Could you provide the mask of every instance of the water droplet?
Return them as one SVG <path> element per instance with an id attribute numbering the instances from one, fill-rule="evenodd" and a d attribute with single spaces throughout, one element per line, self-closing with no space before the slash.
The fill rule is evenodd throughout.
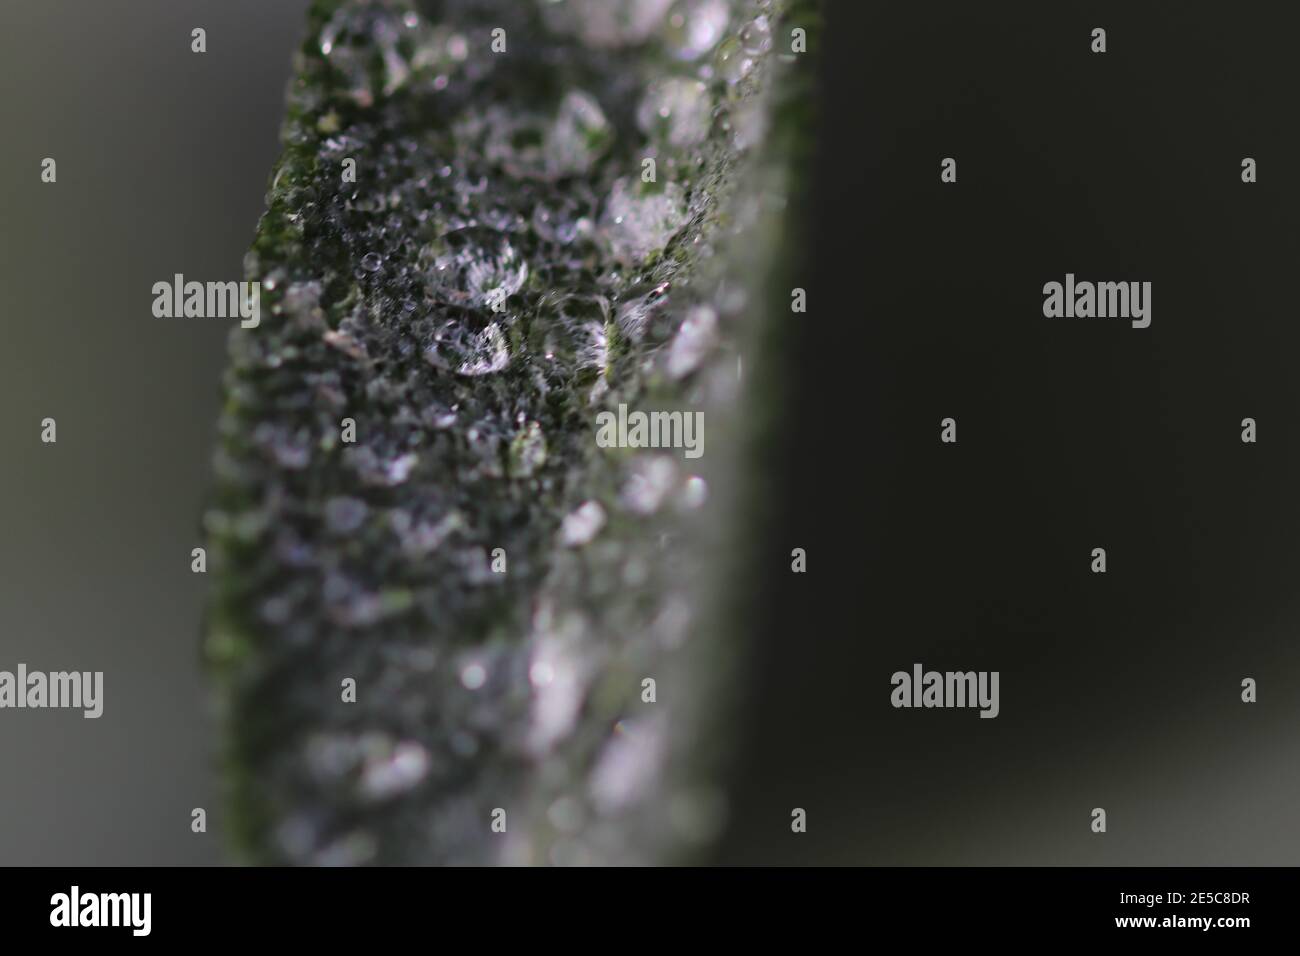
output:
<path id="1" fill-rule="evenodd" d="M 406 481 L 410 473 L 418 461 L 418 456 L 413 453 L 408 453 L 382 463 L 384 483 L 390 486 L 395 486 Z"/>
<path id="2" fill-rule="evenodd" d="M 608 338 L 604 324 L 593 322 L 584 324 L 580 328 L 580 333 L 583 337 L 577 357 L 579 367 L 605 370 L 609 362 L 609 353 Z"/>
<path id="3" fill-rule="evenodd" d="M 508 110 L 500 106 L 490 106 L 480 116 L 476 111 L 463 119 L 459 137 L 464 142 L 466 133 L 472 131 L 474 136 L 481 136 L 483 152 L 489 160 L 500 165 L 510 174 L 520 176 L 538 176 L 543 174 L 546 166 L 544 148 L 550 123 L 546 115 L 518 110 Z"/>
<path id="4" fill-rule="evenodd" d="M 534 687 L 540 688 L 545 687 L 553 681 L 555 676 L 555 672 L 553 667 L 549 662 L 543 661 L 536 661 L 530 666 L 529 675 L 530 681 Z"/>
<path id="5" fill-rule="evenodd" d="M 411 740 L 396 744 L 389 753 L 371 755 L 367 760 L 362 773 L 360 788 L 365 797 L 375 800 L 388 799 L 415 788 L 427 775 L 430 764 L 428 752 L 418 743 Z"/>
<path id="6" fill-rule="evenodd" d="M 735 88 L 748 75 L 754 64 L 753 58 L 745 52 L 741 40 L 734 36 L 724 41 L 717 49 L 716 58 L 717 72 L 726 82 L 731 89 L 729 95 L 736 96 Z"/>
<path id="7" fill-rule="evenodd" d="M 403 33 L 409 33 L 411 26 L 405 19 L 410 14 L 400 15 L 387 4 L 347 4 L 340 8 L 320 31 L 320 50 L 328 61 L 346 80 L 347 92 L 358 105 L 369 108 L 375 102 L 375 91 L 372 86 L 370 68 L 377 50 L 384 80 L 382 95 L 390 95 L 406 83 L 410 75 L 410 65 L 402 48 Z"/>
<path id="8" fill-rule="evenodd" d="M 676 466 L 672 459 L 661 455 L 641 458 L 635 465 L 621 493 L 621 500 L 628 509 L 642 515 L 654 514 L 676 483 Z"/>
<path id="9" fill-rule="evenodd" d="M 581 830 L 585 817 L 582 805 L 579 801 L 570 796 L 562 796 L 553 802 L 547 811 L 547 817 L 551 824 L 560 832 L 570 834 L 576 834 Z"/>
<path id="10" fill-rule="evenodd" d="M 528 265 L 519 255 L 506 236 L 492 230 L 477 228 L 453 230 L 421 251 L 420 261 L 425 265 L 426 284 L 430 294 L 450 303 L 485 308 L 499 307 L 522 288 L 528 276 Z"/>
<path id="11" fill-rule="evenodd" d="M 771 25 L 766 15 L 760 15 L 742 27 L 739 36 L 744 52 L 755 57 L 763 55 L 771 49 L 772 43 Z"/>
<path id="12" fill-rule="evenodd" d="M 320 867 L 350 867 L 363 865 L 373 860 L 377 852 L 377 843 L 372 835 L 364 831 L 356 831 L 339 838 L 313 855 L 310 861 L 312 865 Z"/>
<path id="13" fill-rule="evenodd" d="M 622 304 L 618 307 L 615 317 L 615 324 L 621 336 L 632 342 L 640 342 L 644 335 L 651 311 L 652 305 L 646 296 Z"/>
<path id="14" fill-rule="evenodd" d="M 390 526 L 401 542 L 403 551 L 409 556 L 415 558 L 423 557 L 437 549 L 450 534 L 462 528 L 464 523 L 459 512 L 453 511 L 435 522 L 426 520 L 416 522 L 410 513 L 396 509 L 390 516 Z"/>
<path id="15" fill-rule="evenodd" d="M 693 372 L 716 343 L 717 319 L 715 311 L 707 305 L 693 307 L 688 311 L 677 334 L 667 348 L 663 367 L 670 378 L 679 379 Z"/>
<path id="16" fill-rule="evenodd" d="M 609 147 L 613 139 L 611 127 L 596 100 L 584 91 L 570 91 L 562 100 L 556 118 L 547 131 L 545 152 L 548 171 L 552 176 L 583 175 L 590 171 L 593 164 Z"/>
<path id="17" fill-rule="evenodd" d="M 364 270 L 371 273 L 377 272 L 381 269 L 383 261 L 382 256 L 374 252 L 365 255 L 361 261 L 361 265 Z"/>
<path id="18" fill-rule="evenodd" d="M 766 134 L 768 126 L 768 115 L 756 98 L 751 97 L 738 103 L 731 113 L 730 119 L 733 144 L 738 151 L 748 150 L 761 141 Z"/>
<path id="19" fill-rule="evenodd" d="M 468 354 L 457 369 L 458 374 L 465 376 L 479 376 L 496 373 L 507 367 L 510 360 L 509 348 L 504 334 L 497 323 L 491 323 L 473 338 Z"/>
<path id="20" fill-rule="evenodd" d="M 335 576 L 326 580 L 326 595 L 329 615 L 334 622 L 345 627 L 370 627 L 387 617 L 404 612 L 413 605 L 413 597 L 409 591 L 400 589 L 379 593 L 364 590 L 354 582 Z"/>
<path id="21" fill-rule="evenodd" d="M 563 519 L 560 534 L 561 544 L 567 547 L 580 547 L 592 541 L 603 527 L 606 520 L 605 511 L 598 502 L 593 500 L 586 502 Z"/>
<path id="22" fill-rule="evenodd" d="M 686 222 L 684 191 L 675 182 L 664 183 L 662 192 L 641 195 L 631 180 L 625 177 L 615 182 L 602 219 L 603 234 L 613 254 L 623 262 L 630 264 L 644 259 L 652 253 L 662 250 L 668 241 Z"/>
<path id="23" fill-rule="evenodd" d="M 466 689 L 473 690 L 481 689 L 485 685 L 487 678 L 486 668 L 482 664 L 476 663 L 467 664 L 461 671 L 460 676 L 461 683 Z"/>
<path id="24" fill-rule="evenodd" d="M 533 692 L 527 747 L 538 757 L 544 756 L 554 745 L 574 730 L 585 699 L 585 691 L 594 669 L 587 620 L 581 613 L 570 612 L 557 619 L 549 619 L 549 604 L 534 615 L 534 646 L 531 653 L 530 676 Z"/>
<path id="25" fill-rule="evenodd" d="M 666 35 L 666 41 L 677 57 L 684 60 L 696 60 L 714 48 L 728 26 L 729 12 L 726 0 L 680 0 L 670 17 Z"/>
<path id="26" fill-rule="evenodd" d="M 368 356 L 364 345 L 345 331 L 327 330 L 323 336 L 323 342 L 357 360 L 363 360 Z"/>
<path id="27" fill-rule="evenodd" d="M 426 407 L 421 413 L 421 420 L 428 427 L 440 430 L 450 428 L 455 424 L 457 417 L 457 410 L 436 402 Z"/>
<path id="28" fill-rule="evenodd" d="M 699 81 L 680 78 L 667 78 L 651 85 L 638 108 L 637 117 L 638 125 L 648 136 L 665 141 L 672 147 L 683 148 L 699 144 L 707 138 L 712 116 L 712 102 L 705 85 Z"/>
<path id="29" fill-rule="evenodd" d="M 692 475 L 686 482 L 682 497 L 682 505 L 690 510 L 700 507 L 706 502 L 708 495 L 708 487 L 706 482 L 702 477 Z"/>
<path id="30" fill-rule="evenodd" d="M 326 503 L 324 511 L 326 524 L 330 531 L 341 534 L 349 534 L 360 528 L 365 521 L 369 509 L 365 502 L 356 498 L 342 496 L 329 499 Z"/>
<path id="31" fill-rule="evenodd" d="M 263 422 L 254 429 L 253 436 L 254 443 L 270 456 L 280 467 L 292 470 L 302 469 L 309 464 L 312 450 L 311 432 L 306 429 L 291 431 L 285 427 Z"/>
<path id="32" fill-rule="evenodd" d="M 542 239 L 564 245 L 570 244 L 585 230 L 590 230 L 590 222 L 584 217 L 575 214 L 570 203 L 568 207 L 553 208 L 539 203 L 534 209 L 531 222 L 534 230 Z"/>
<path id="33" fill-rule="evenodd" d="M 620 732 L 610 737 L 591 774 L 590 789 L 593 801 L 602 812 L 613 813 L 626 806 L 650 788 L 662 761 L 666 744 L 664 729 L 660 721 L 641 721 L 636 723 L 624 722 Z"/>
<path id="34" fill-rule="evenodd" d="M 510 446 L 510 472 L 514 477 L 529 477 L 544 465 L 547 457 L 547 444 L 545 436 L 539 423 L 535 421 L 528 423 L 515 437 Z"/>

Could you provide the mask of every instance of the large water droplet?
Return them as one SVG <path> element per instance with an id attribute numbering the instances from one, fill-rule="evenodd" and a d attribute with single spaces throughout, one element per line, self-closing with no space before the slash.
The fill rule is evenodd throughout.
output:
<path id="1" fill-rule="evenodd" d="M 761 56 L 770 50 L 772 45 L 772 39 L 770 22 L 766 16 L 760 15 L 742 27 L 739 36 L 744 52 L 751 56 Z"/>
<path id="2" fill-rule="evenodd" d="M 426 285 L 430 294 L 441 301 L 483 308 L 500 308 L 506 300 L 522 288 L 528 276 L 528 267 L 505 235 L 490 230 L 468 228 L 451 231 L 422 250 L 421 260 L 425 265 Z"/>
<path id="3" fill-rule="evenodd" d="M 613 138 L 611 127 L 596 100 L 585 92 L 571 90 L 562 100 L 555 120 L 547 131 L 545 152 L 548 171 L 552 176 L 585 175 L 595 162 L 609 147 Z"/>
<path id="4" fill-rule="evenodd" d="M 669 17 L 665 38 L 669 46 L 677 57 L 684 60 L 695 60 L 712 50 L 726 30 L 729 20 L 729 10 L 727 0 L 680 0 Z"/>
<path id="5" fill-rule="evenodd" d="M 663 248 L 670 238 L 684 225 L 686 220 L 683 188 L 672 182 L 664 183 L 662 192 L 641 194 L 632 180 L 625 177 L 615 182 L 602 219 L 603 234 L 613 254 L 626 263 L 634 263 Z"/>
<path id="6" fill-rule="evenodd" d="M 493 322 L 472 338 L 468 353 L 457 369 L 458 373 L 465 376 L 480 376 L 499 372 L 509 364 L 510 356 L 507 340 L 499 325 Z"/>
<path id="7" fill-rule="evenodd" d="M 738 37 L 732 36 L 719 45 L 715 57 L 717 73 L 728 83 L 730 96 L 734 98 L 737 94 L 736 88 L 752 69 L 754 64 L 754 58 L 745 52 L 742 42 Z"/>
<path id="8" fill-rule="evenodd" d="M 650 137 L 664 141 L 676 148 L 690 147 L 704 141 L 708 135 L 712 113 L 712 103 L 706 87 L 701 81 L 679 78 L 668 78 L 652 84 L 639 106 L 637 115 L 638 125 Z"/>

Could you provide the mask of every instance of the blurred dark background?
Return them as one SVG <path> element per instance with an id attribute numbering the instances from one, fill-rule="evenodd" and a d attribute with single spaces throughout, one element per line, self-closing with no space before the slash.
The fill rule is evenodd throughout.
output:
<path id="1" fill-rule="evenodd" d="M 1300 657 L 1295 650 L 1300 613 L 1300 381 L 1293 370 L 1300 342 L 1293 297 L 1300 136 L 1291 120 L 1295 25 L 1286 6 L 1159 3 L 982 4 L 836 3 L 826 30 L 824 119 L 807 287 L 785 461 L 787 509 L 763 595 L 763 653 L 728 860 L 907 864 L 1294 864 L 1300 857 Z M 933 670 L 1000 670 L 1001 716 L 989 721 L 968 710 L 893 710 L 889 675 L 918 662 Z M 1119 319 L 1044 319 L 1041 286 L 1069 272 L 1081 279 L 1153 281 L 1153 325 L 1142 331 Z M 809 573 L 791 575 L 788 554 L 795 545 L 809 550 Z M 808 809 L 808 834 L 789 833 L 790 809 Z M 959 444 L 940 444 L 939 421 L 957 419 Z M 940 183 L 941 158 L 958 159 L 958 184 Z M 1107 548 L 1109 573 L 1090 573 L 1092 548 Z M 1240 182 L 1244 156 L 1259 161 L 1259 183 Z M 1259 681 L 1259 703 L 1240 702 L 1244 676 Z M 1090 53 L 1092 28 L 1108 30 L 1108 53 Z M 1092 807 L 1107 809 L 1108 833 L 1090 832 Z M 1240 421 L 1258 420 L 1259 443 L 1242 444 Z"/>
<path id="2" fill-rule="evenodd" d="M 206 579 L 190 571 L 208 477 L 228 323 L 213 320 L 165 321 L 153 318 L 151 285 L 178 272 L 206 279 L 240 279 L 275 157 L 285 87 L 308 0 L 133 0 L 128 4 L 64 0 L 8 0 L 0 6 L 0 210 L 0 307 L 5 341 L 0 349 L 0 498 L 4 539 L 0 552 L 0 666 L 105 671 L 105 716 L 87 721 L 79 712 L 6 710 L 0 721 L 0 864 L 207 863 L 221 859 L 214 745 L 199 661 L 199 625 Z M 40 444 L 40 421 L 48 416 L 57 420 L 58 444 Z M 190 833 L 193 807 L 209 810 L 208 834 Z M 190 30 L 207 29 L 207 54 L 190 53 Z M 40 183 L 41 160 L 57 160 L 58 184 Z"/>

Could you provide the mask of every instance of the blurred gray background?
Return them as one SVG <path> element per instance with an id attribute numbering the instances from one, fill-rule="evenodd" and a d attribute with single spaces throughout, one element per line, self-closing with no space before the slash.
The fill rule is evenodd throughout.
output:
<path id="1" fill-rule="evenodd" d="M 66 710 L 0 712 L 0 864 L 213 863 L 222 857 L 209 693 L 200 669 L 198 628 L 207 580 L 190 572 L 190 549 L 197 545 L 228 328 L 226 320 L 153 318 L 151 285 L 178 272 L 200 280 L 240 279 L 275 157 L 284 90 L 308 0 L 6 0 L 0 7 L 0 81 L 5 92 L 0 120 L 0 253 L 0 437 L 4 466 L 0 472 L 0 669 L 105 671 L 105 714 L 96 721 Z M 41 444 L 39 422 L 47 416 L 57 419 L 58 443 Z M 190 809 L 208 809 L 208 834 L 190 833 Z M 208 53 L 192 54 L 190 30 L 207 29 Z M 39 181 L 44 157 L 57 160 L 58 183 Z"/>

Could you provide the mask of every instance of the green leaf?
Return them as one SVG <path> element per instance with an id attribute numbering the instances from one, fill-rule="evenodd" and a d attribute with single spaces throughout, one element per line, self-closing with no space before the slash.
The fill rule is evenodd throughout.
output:
<path id="1" fill-rule="evenodd" d="M 744 656 L 743 582 L 748 529 L 764 517 L 762 476 L 748 469 L 779 408 L 781 327 L 790 322 L 791 244 L 798 242 L 799 169 L 809 132 L 807 55 L 779 55 L 793 22 L 814 33 L 811 3 L 630 0 L 470 0 L 430 3 L 317 1 L 290 88 L 284 144 L 245 271 L 263 290 L 261 326 L 234 332 L 216 465 L 218 492 L 206 520 L 217 583 L 206 650 L 221 691 L 234 841 L 242 859 L 290 864 L 659 862 L 701 858 L 718 837 L 732 796 L 723 785 L 734 667 Z M 620 407 L 703 414 L 704 455 L 690 459 L 682 448 L 599 448 L 596 416 Z M 643 159 L 655 159 L 656 188 L 642 190 Z M 506 53 L 492 53 L 493 30 L 505 29 Z M 642 701 L 643 679 L 656 680 L 656 702 Z M 356 702 L 344 702 L 341 686 L 355 679 Z M 505 810 L 506 832 L 493 831 L 494 810 Z"/>

